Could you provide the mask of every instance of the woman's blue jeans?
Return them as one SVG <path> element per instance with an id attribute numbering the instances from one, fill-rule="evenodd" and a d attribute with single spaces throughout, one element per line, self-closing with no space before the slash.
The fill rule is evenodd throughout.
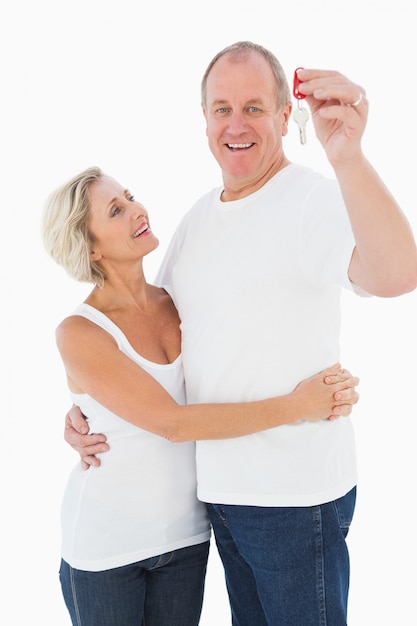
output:
<path id="1" fill-rule="evenodd" d="M 209 541 L 141 561 L 130 565 L 99 572 L 91 572 L 74 569 L 61 560 L 60 579 L 64 598 L 74 626 L 197 626 L 200 619 L 209 546 Z"/>
<path id="2" fill-rule="evenodd" d="M 322 505 L 307 507 L 263 507 L 207 504 L 220 556 L 224 566 L 234 626 L 345 626 L 347 622 L 347 604 L 349 584 L 349 556 L 345 541 L 354 512 L 356 497 L 356 487 L 342 498 Z"/>

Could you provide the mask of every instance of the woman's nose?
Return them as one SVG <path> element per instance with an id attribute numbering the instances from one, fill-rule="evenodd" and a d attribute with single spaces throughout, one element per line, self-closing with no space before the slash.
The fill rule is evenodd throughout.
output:
<path id="1" fill-rule="evenodd" d="M 132 219 L 136 220 L 140 220 L 142 218 L 148 221 L 148 216 L 147 211 L 140 205 L 138 205 L 133 208 L 132 213 Z"/>

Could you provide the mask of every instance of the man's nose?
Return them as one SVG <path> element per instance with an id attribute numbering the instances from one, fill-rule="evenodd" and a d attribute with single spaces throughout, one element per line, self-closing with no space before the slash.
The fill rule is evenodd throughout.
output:
<path id="1" fill-rule="evenodd" d="M 242 132 L 245 128 L 245 123 L 244 116 L 242 113 L 238 113 L 232 112 L 229 119 L 229 128 L 230 132 L 234 133 L 234 134 Z"/>

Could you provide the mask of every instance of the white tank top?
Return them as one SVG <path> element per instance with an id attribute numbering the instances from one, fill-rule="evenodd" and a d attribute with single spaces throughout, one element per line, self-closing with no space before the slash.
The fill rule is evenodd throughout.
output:
<path id="1" fill-rule="evenodd" d="M 62 502 L 62 558 L 75 568 L 90 571 L 99 571 L 129 564 L 176 549 L 204 542 L 210 538 L 210 529 L 204 504 L 198 501 L 196 495 L 195 442 L 174 443 L 134 426 L 108 410 L 88 395 L 71 393 L 71 398 L 88 418 L 91 433 L 105 433 L 111 450 L 100 455 L 101 467 L 83 470 L 79 462 L 70 475 Z M 83 304 L 73 313 L 88 318 L 111 334 L 122 351 L 157 380 L 179 404 L 185 404 L 185 393 L 181 354 L 172 364 L 159 364 L 146 360 L 134 350 L 121 330 L 108 317 L 89 305 Z"/>

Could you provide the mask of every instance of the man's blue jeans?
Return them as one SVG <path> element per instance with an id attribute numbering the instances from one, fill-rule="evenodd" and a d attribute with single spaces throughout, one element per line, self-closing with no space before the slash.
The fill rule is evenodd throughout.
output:
<path id="1" fill-rule="evenodd" d="M 201 611 L 209 546 L 209 541 L 141 561 L 134 564 L 99 572 L 84 571 L 71 568 L 65 561 L 61 561 L 60 578 L 64 598 L 74 626 L 198 626 Z"/>
<path id="2" fill-rule="evenodd" d="M 349 556 L 345 541 L 354 512 L 356 497 L 356 487 L 342 498 L 322 505 L 307 507 L 262 507 L 208 504 L 207 508 L 212 524 L 220 556 L 224 566 L 234 626 L 345 626 L 347 622 L 347 603 L 349 584 Z"/>

